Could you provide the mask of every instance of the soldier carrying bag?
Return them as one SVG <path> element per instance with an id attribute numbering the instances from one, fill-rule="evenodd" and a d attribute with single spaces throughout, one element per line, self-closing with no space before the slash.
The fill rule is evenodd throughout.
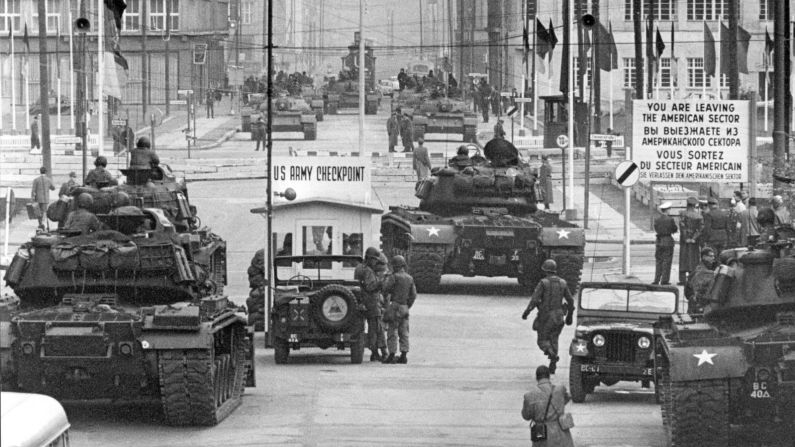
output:
<path id="1" fill-rule="evenodd" d="M 530 427 L 531 433 L 531 440 L 535 442 L 536 441 L 542 441 L 547 439 L 547 427 L 545 422 L 538 423 L 540 422 L 533 421 Z M 549 406 L 550 406 L 554 389 L 553 385 L 543 417 L 545 421 L 547 416 Z"/>

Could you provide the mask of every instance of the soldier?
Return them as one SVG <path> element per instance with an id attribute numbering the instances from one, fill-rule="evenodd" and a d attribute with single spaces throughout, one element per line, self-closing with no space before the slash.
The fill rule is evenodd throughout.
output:
<path id="1" fill-rule="evenodd" d="M 403 116 L 400 119 L 400 134 L 404 148 L 404 152 L 409 152 L 413 151 L 413 142 L 414 138 L 413 127 L 413 123 L 411 119 L 408 115 L 408 112 L 404 112 Z"/>
<path id="2" fill-rule="evenodd" d="M 708 199 L 709 209 L 704 216 L 704 228 L 705 244 L 711 247 L 715 250 L 716 255 L 719 255 L 727 245 L 728 237 L 729 218 L 726 212 L 718 207 L 717 198 L 711 197 Z"/>
<path id="3" fill-rule="evenodd" d="M 376 275 L 375 268 L 380 257 L 380 251 L 373 247 L 368 247 L 365 252 L 365 262 L 356 267 L 353 278 L 359 282 L 361 289 L 363 303 L 365 307 L 368 326 L 367 339 L 369 348 L 371 352 L 370 361 L 377 361 L 386 355 L 386 343 L 381 322 L 381 310 L 379 304 L 380 293 L 383 283 Z"/>
<path id="4" fill-rule="evenodd" d="M 398 143 L 398 138 L 400 135 L 401 108 L 398 106 L 387 121 L 387 130 L 389 142 L 389 152 L 395 152 L 395 147 Z"/>
<path id="5" fill-rule="evenodd" d="M 542 155 L 541 159 L 542 163 L 538 171 L 538 175 L 543 197 L 543 202 L 546 210 L 550 210 L 550 203 L 553 203 L 552 171 L 548 155 Z"/>
<path id="6" fill-rule="evenodd" d="M 62 184 L 59 191 L 59 196 L 62 200 L 66 200 L 70 197 L 73 190 L 79 186 L 76 180 L 76 174 L 73 170 L 69 173 L 69 177 L 68 181 Z"/>
<path id="7" fill-rule="evenodd" d="M 116 179 L 106 170 L 107 160 L 104 156 L 98 156 L 94 161 L 95 168 L 90 171 L 86 176 L 84 184 L 98 189 L 106 186 L 117 185 L 118 183 Z"/>
<path id="8" fill-rule="evenodd" d="M 458 170 L 461 171 L 468 167 L 472 167 L 473 163 L 468 154 L 468 149 L 466 145 L 461 145 L 457 150 L 457 155 L 449 160 L 449 166 Z"/>
<path id="9" fill-rule="evenodd" d="M 206 118 L 214 118 L 214 109 L 215 95 L 213 89 L 208 89 L 206 93 L 205 103 L 206 107 Z"/>
<path id="10" fill-rule="evenodd" d="M 740 214 L 740 220 L 741 228 L 740 232 L 741 236 L 741 242 L 742 246 L 752 247 L 755 246 L 759 239 L 760 231 L 758 220 L 757 222 L 758 210 L 756 204 L 756 198 L 748 198 L 748 208 Z"/>
<path id="11" fill-rule="evenodd" d="M 31 197 L 33 202 L 35 203 L 39 210 L 38 217 L 38 230 L 44 230 L 45 228 L 44 223 L 46 219 L 46 212 L 49 202 L 49 190 L 55 190 L 55 187 L 49 177 L 47 177 L 47 167 L 40 167 L 40 176 L 34 179 L 32 184 Z"/>
<path id="12" fill-rule="evenodd" d="M 495 124 L 493 129 L 494 133 L 494 138 L 504 139 L 506 135 L 506 134 L 503 127 L 503 121 L 502 119 L 498 119 L 496 124 Z"/>
<path id="13" fill-rule="evenodd" d="M 409 347 L 409 310 L 413 306 L 417 293 L 413 278 L 406 271 L 406 262 L 404 256 L 397 255 L 392 258 L 392 267 L 395 273 L 387 277 L 384 283 L 383 291 L 386 299 L 386 311 L 384 317 L 387 327 L 389 356 L 384 359 L 382 363 L 393 363 L 406 364 Z M 395 355 L 398 348 L 398 338 L 401 356 L 395 361 Z"/>
<path id="14" fill-rule="evenodd" d="M 776 225 L 788 225 L 791 223 L 791 219 L 790 214 L 783 201 L 783 197 L 780 195 L 774 195 L 771 202 L 773 211 L 775 216 L 774 223 Z"/>
<path id="15" fill-rule="evenodd" d="M 692 274 L 699 262 L 699 253 L 700 249 L 699 242 L 700 236 L 703 229 L 703 218 L 696 208 L 698 204 L 698 199 L 694 197 L 688 197 L 686 209 L 680 213 L 680 219 L 679 223 L 680 233 L 679 280 L 677 285 L 683 285 L 687 282 L 688 276 Z"/>
<path id="16" fill-rule="evenodd" d="M 88 210 L 93 204 L 93 199 L 91 195 L 87 193 L 81 193 L 77 198 L 77 209 L 69 213 L 64 227 L 69 230 L 79 230 L 81 235 L 86 235 L 99 230 L 101 228 L 101 224 L 96 215 Z"/>
<path id="17" fill-rule="evenodd" d="M 431 164 L 427 147 L 424 146 L 424 138 L 420 137 L 417 139 L 418 145 L 413 154 L 413 168 L 417 174 L 417 180 L 420 181 L 430 176 Z"/>
<path id="18" fill-rule="evenodd" d="M 489 120 L 489 109 L 491 98 L 491 88 L 486 81 L 485 78 L 482 78 L 479 85 L 478 90 L 480 101 L 480 105 L 482 113 L 483 121 L 486 124 Z"/>
<path id="19" fill-rule="evenodd" d="M 714 278 L 715 258 L 715 252 L 711 247 L 706 247 L 700 251 L 701 261 L 689 277 L 684 291 L 688 304 L 687 314 L 697 314 L 703 312 L 703 307 L 708 303 L 708 294 Z"/>
<path id="20" fill-rule="evenodd" d="M 524 420 L 532 421 L 536 424 L 545 424 L 547 428 L 546 439 L 542 441 L 533 441 L 533 447 L 540 447 L 551 446 L 556 447 L 573 447 L 574 445 L 570 429 L 563 429 L 559 423 L 559 418 L 564 414 L 565 406 L 572 398 L 564 385 L 552 385 L 549 375 L 555 373 L 544 365 L 539 365 L 536 370 L 537 387 L 523 395 L 523 406 L 521 414 Z"/>
<path id="21" fill-rule="evenodd" d="M 670 284 L 670 276 L 674 247 L 674 241 L 671 235 L 678 231 L 674 219 L 667 214 L 672 205 L 670 202 L 664 202 L 659 208 L 661 214 L 654 222 L 654 229 L 656 233 L 655 252 L 655 276 L 652 284 L 659 284 L 666 285 Z"/>
<path id="22" fill-rule="evenodd" d="M 131 205 L 130 198 L 128 194 L 122 191 L 115 191 L 112 196 L 112 204 L 113 208 L 109 214 L 114 215 L 143 215 L 142 211 L 139 207 Z"/>
<path id="23" fill-rule="evenodd" d="M 148 167 L 151 169 L 156 169 L 159 165 L 159 158 L 155 151 L 151 150 L 151 143 L 148 137 L 142 136 L 137 140 L 136 147 L 131 151 L 130 158 L 130 168 L 134 167 L 140 169 Z"/>
<path id="24" fill-rule="evenodd" d="M 573 321 L 574 301 L 565 281 L 556 275 L 557 266 L 555 261 L 547 258 L 542 265 L 542 270 L 546 273 L 547 277 L 541 280 L 536 287 L 529 303 L 521 317 L 525 321 L 533 309 L 538 308 L 538 315 L 533 323 L 533 329 L 537 331 L 537 345 L 550 360 L 549 368 L 550 373 L 554 374 L 558 360 L 558 340 L 564 324 L 564 314 L 566 315 L 565 320 L 566 325 L 571 325 Z M 563 301 L 565 299 L 565 310 Z"/>
<path id="25" fill-rule="evenodd" d="M 266 148 L 265 139 L 267 132 L 265 123 L 262 116 L 259 116 L 257 120 L 254 125 L 255 126 L 252 130 L 256 142 L 255 151 L 260 151 L 260 144 L 264 152 Z"/>
<path id="26" fill-rule="evenodd" d="M 41 148 L 39 136 L 39 128 L 38 115 L 35 115 L 31 123 L 30 128 L 31 135 L 30 133 L 31 143 L 31 150 L 36 149 L 40 150 Z"/>

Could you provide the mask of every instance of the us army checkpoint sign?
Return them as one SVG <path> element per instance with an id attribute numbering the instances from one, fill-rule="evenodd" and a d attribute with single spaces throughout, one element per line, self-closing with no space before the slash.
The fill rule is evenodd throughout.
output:
<path id="1" fill-rule="evenodd" d="M 615 168 L 615 177 L 617 182 L 624 187 L 630 187 L 637 183 L 639 175 L 638 165 L 632 161 L 623 161 Z"/>
<path id="2" fill-rule="evenodd" d="M 750 117 L 748 101 L 722 100 L 703 102 L 688 100 L 634 100 L 633 105 L 633 157 L 640 170 L 640 178 L 656 182 L 747 182 L 749 173 Z"/>
<path id="3" fill-rule="evenodd" d="M 369 204 L 371 196 L 371 164 L 369 158 L 351 157 L 318 157 L 274 157 L 272 165 L 273 178 L 272 183 L 274 192 L 283 192 L 288 188 L 295 190 L 297 199 L 318 198 L 324 198 L 347 202 L 352 202 L 362 204 Z M 283 198 L 273 197 L 274 202 L 283 201 Z"/>

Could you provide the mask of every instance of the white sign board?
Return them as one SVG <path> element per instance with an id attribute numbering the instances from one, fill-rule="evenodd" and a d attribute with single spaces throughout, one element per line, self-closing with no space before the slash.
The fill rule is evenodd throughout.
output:
<path id="1" fill-rule="evenodd" d="M 635 100 L 633 107 L 633 156 L 640 169 L 640 178 L 658 182 L 748 182 L 748 163 L 750 115 L 748 101 L 718 100 L 700 102 L 676 100 Z"/>
<path id="2" fill-rule="evenodd" d="M 623 161 L 615 168 L 615 176 L 616 180 L 621 186 L 628 187 L 632 186 L 638 182 L 639 174 L 638 165 L 632 161 Z"/>
<path id="3" fill-rule="evenodd" d="M 514 102 L 519 103 L 531 103 L 533 100 L 533 98 L 525 97 L 527 98 L 518 97 L 516 98 L 514 98 Z"/>
<path id="4" fill-rule="evenodd" d="M 273 157 L 273 177 L 272 183 L 274 192 L 284 192 L 288 187 L 296 191 L 296 199 L 301 200 L 309 198 L 323 198 L 369 205 L 371 193 L 371 160 L 367 157 Z M 279 197 L 273 197 L 274 202 L 287 200 Z"/>
<path id="5" fill-rule="evenodd" d="M 561 134 L 556 138 L 556 142 L 559 147 L 561 148 L 565 148 L 567 147 L 569 143 L 569 139 L 567 135 Z"/>

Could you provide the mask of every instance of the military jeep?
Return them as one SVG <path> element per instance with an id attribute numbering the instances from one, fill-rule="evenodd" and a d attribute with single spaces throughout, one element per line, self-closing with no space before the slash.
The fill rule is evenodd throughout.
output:
<path id="1" fill-rule="evenodd" d="M 362 256 L 330 255 L 318 255 L 316 256 L 277 256 L 274 263 L 277 268 L 275 273 L 276 285 L 275 295 L 271 318 L 275 364 L 283 364 L 287 362 L 291 350 L 297 350 L 309 346 L 325 349 L 335 347 L 340 350 L 350 348 L 351 364 L 362 364 L 365 339 L 365 317 L 361 305 L 361 289 L 351 275 L 346 279 L 328 277 L 328 271 L 341 271 L 332 267 L 334 264 L 351 266 L 363 262 Z M 285 279 L 279 277 L 279 267 L 288 267 L 301 264 L 302 272 Z M 316 268 L 316 275 L 310 272 Z"/>
<path id="2" fill-rule="evenodd" d="M 620 381 L 640 381 L 644 388 L 649 388 L 654 381 L 654 334 L 653 325 L 660 317 L 675 314 L 678 308 L 679 295 L 677 287 L 645 284 L 637 282 L 583 282 L 580 287 L 578 298 L 577 323 L 574 337 L 571 342 L 569 352 L 571 358 L 569 382 L 573 402 L 582 403 L 598 384 L 611 386 Z M 655 395 L 659 401 L 658 389 L 655 383 Z"/>

